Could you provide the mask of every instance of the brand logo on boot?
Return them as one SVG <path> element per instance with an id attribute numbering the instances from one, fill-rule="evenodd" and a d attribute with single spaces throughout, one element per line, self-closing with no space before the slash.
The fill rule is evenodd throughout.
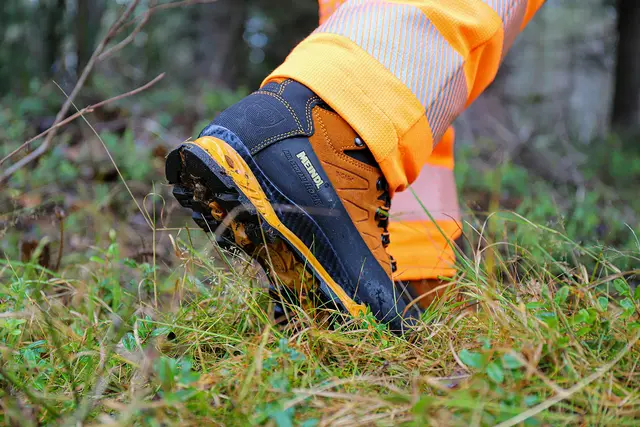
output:
<path id="1" fill-rule="evenodd" d="M 324 184 L 324 182 L 313 165 L 305 152 L 301 150 L 296 156 L 307 170 L 309 173 L 313 181 L 318 189 Z"/>

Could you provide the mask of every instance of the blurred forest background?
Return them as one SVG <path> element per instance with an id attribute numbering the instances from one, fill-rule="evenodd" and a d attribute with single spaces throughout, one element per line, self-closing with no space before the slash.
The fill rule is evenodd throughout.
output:
<path id="1" fill-rule="evenodd" d="M 174 206 L 163 180 L 163 160 L 169 148 L 195 135 L 215 114 L 259 85 L 265 75 L 283 61 L 290 49 L 314 29 L 318 20 L 316 0 L 242 0 L 140 1 L 123 29 L 108 45 L 125 47 L 99 57 L 74 103 L 79 109 L 139 87 L 164 72 L 164 79 L 144 91 L 86 115 L 113 157 L 114 163 L 92 130 L 80 119 L 60 129 L 45 154 L 21 168 L 9 169 L 43 143 L 37 140 L 10 158 L 6 156 L 30 138 L 48 129 L 70 93 L 106 32 L 132 0 L 3 0 L 0 9 L 0 151 L 2 175 L 0 210 L 1 249 L 10 257 L 25 251 L 25 240 L 57 237 L 61 216 L 69 224 L 64 255 L 72 257 L 76 249 L 89 247 L 112 227 L 127 229 L 128 254 L 144 257 L 150 239 L 143 216 L 122 185 L 115 164 L 144 209 L 158 208 L 164 224 L 185 225 L 184 218 L 172 216 Z M 457 175 L 467 212 L 482 216 L 491 208 L 501 207 L 522 214 L 534 222 L 561 229 L 575 241 L 624 249 L 635 248 L 639 221 L 640 148 L 637 139 L 640 116 L 640 4 L 635 0 L 550 0 L 513 47 L 494 85 L 455 123 L 459 133 Z M 509 237 L 537 242 L 537 235 L 513 231 Z M 159 252 L 170 253 L 168 242 Z"/>

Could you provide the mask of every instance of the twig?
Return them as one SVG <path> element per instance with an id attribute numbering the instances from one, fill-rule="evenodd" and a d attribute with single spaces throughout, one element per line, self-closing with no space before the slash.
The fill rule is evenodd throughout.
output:
<path id="1" fill-rule="evenodd" d="M 55 266 L 53 271 L 58 271 L 60 266 L 64 249 L 64 221 L 66 214 L 62 208 L 56 208 L 56 216 L 59 222 L 60 233 L 59 242 L 58 254 Z"/>
<path id="2" fill-rule="evenodd" d="M 154 225 L 148 217 L 133 194 L 130 188 L 120 170 L 118 166 L 105 143 L 98 133 L 84 115 L 82 118 L 96 136 L 101 143 L 107 154 L 116 171 L 127 191 L 134 202 L 136 206 L 144 218 L 148 226 L 152 229 L 154 229 Z M 73 104 L 72 104 L 74 108 L 79 109 Z M 63 92 L 66 97 L 66 93 L 60 88 Z"/>
<path id="3" fill-rule="evenodd" d="M 93 53 L 71 93 L 59 111 L 51 128 L 39 135 L 26 142 L 0 161 L 0 165 L 34 141 L 46 135 L 45 141 L 34 151 L 17 162 L 5 171 L 0 178 L 0 184 L 4 183 L 17 171 L 39 158 L 49 150 L 52 140 L 55 136 L 58 128 L 89 111 L 82 110 L 68 119 L 63 120 L 74 100 L 84 85 L 96 63 L 119 51 L 132 42 L 138 32 L 139 33 L 152 14 L 158 11 L 190 5 L 207 3 L 211 3 L 217 0 L 185 0 L 156 6 L 151 8 L 143 15 L 142 20 L 126 38 L 108 50 L 106 50 L 108 44 L 120 31 L 131 23 L 129 19 L 141 0 L 134 0 L 110 28 Z M 136 93 L 155 83 L 163 75 L 141 88 Z M 86 110 L 96 109 L 98 105 L 94 105 Z M 128 97 L 134 93 L 128 93 Z M 114 98 L 108 101 L 113 102 Z"/>
<path id="4" fill-rule="evenodd" d="M 124 39 L 99 55 L 98 61 L 102 61 L 110 57 L 121 50 L 133 41 L 143 28 L 155 12 L 192 5 L 212 3 L 218 0 L 184 0 L 175 2 L 158 5 L 150 8 L 139 18 L 135 18 L 127 23 L 122 25 L 121 29 L 125 28 L 140 18 L 140 21 L 129 35 Z"/>
<path id="5" fill-rule="evenodd" d="M 162 73 L 148 83 L 133 90 L 116 96 L 84 108 L 58 123 L 52 126 L 38 135 L 25 142 L 19 147 L 0 160 L 0 165 L 26 147 L 30 144 L 47 135 L 55 129 L 66 125 L 83 115 L 92 112 L 97 109 L 109 104 L 137 94 L 148 89 L 164 78 L 165 73 Z"/>
<path id="6" fill-rule="evenodd" d="M 77 95 L 84 85 L 95 64 L 108 58 L 130 44 L 155 12 L 191 5 L 212 3 L 218 0 L 185 0 L 154 6 L 147 10 L 136 27 L 126 38 L 107 50 L 108 43 L 126 27 L 135 22 L 138 18 L 130 19 L 141 0 L 134 0 L 110 28 L 95 50 L 84 69 L 73 90 L 59 111 L 53 125 L 46 131 L 24 143 L 0 161 L 0 165 L 33 142 L 45 136 L 45 140 L 39 147 L 6 170 L 0 177 L 0 185 L 5 183 L 10 177 L 23 167 L 39 158 L 48 151 L 58 128 L 67 124 L 83 114 L 108 103 L 117 100 L 113 98 L 107 102 L 100 103 L 82 110 L 67 119 L 63 120 Z M 135 92 L 136 93 L 147 88 L 160 79 L 163 74 Z M 131 92 L 125 95 L 127 96 L 135 94 Z"/>
<path id="7" fill-rule="evenodd" d="M 98 58 L 99 61 L 103 61 L 114 54 L 121 50 L 133 41 L 136 35 L 140 32 L 151 16 L 153 12 L 151 11 L 154 9 L 150 9 L 143 17 L 139 24 L 136 27 L 127 37 L 120 42 L 101 54 Z"/>

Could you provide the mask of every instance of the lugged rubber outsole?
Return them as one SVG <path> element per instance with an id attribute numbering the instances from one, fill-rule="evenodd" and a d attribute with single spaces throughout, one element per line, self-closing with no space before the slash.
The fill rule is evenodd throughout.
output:
<path id="1" fill-rule="evenodd" d="M 364 305 L 356 303 L 330 275 L 310 250 L 279 218 L 257 179 L 241 155 L 222 139 L 205 135 L 193 142 L 184 144 L 172 152 L 167 160 L 167 176 L 174 187 L 174 195 L 181 205 L 192 210 L 194 221 L 206 231 L 215 232 L 220 241 L 239 246 L 265 266 L 273 270 L 282 283 L 304 299 L 311 291 L 322 293 L 325 300 L 338 299 L 339 304 L 354 317 L 366 311 Z M 330 289 L 332 293 L 324 292 L 322 284 Z"/>

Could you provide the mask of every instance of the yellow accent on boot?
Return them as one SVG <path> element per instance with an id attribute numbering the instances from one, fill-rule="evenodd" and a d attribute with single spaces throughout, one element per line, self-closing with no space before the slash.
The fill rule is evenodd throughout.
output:
<path id="1" fill-rule="evenodd" d="M 290 230 L 281 222 L 254 174 L 241 156 L 223 140 L 206 135 L 191 143 L 206 151 L 218 165 L 222 167 L 233 180 L 239 189 L 252 203 L 266 222 L 282 234 L 285 239 L 298 250 L 340 300 L 351 315 L 356 317 L 365 312 L 365 306 L 352 300 L 340 286 L 335 282 L 306 245 Z"/>

